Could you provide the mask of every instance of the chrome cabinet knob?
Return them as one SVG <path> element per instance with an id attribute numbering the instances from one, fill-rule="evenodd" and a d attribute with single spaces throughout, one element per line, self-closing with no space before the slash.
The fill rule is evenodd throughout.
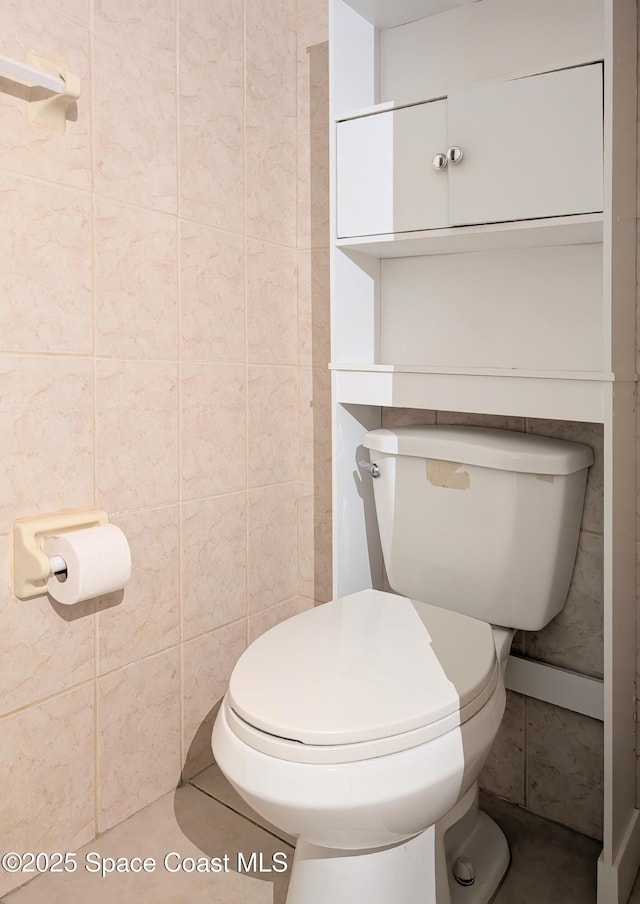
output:
<path id="1" fill-rule="evenodd" d="M 461 161 L 463 157 L 463 153 L 462 149 L 458 146 L 452 146 L 447 150 L 447 154 L 446 154 L 448 162 L 452 164 L 456 164 Z"/>
<path id="2" fill-rule="evenodd" d="M 434 170 L 442 170 L 446 168 L 448 164 L 448 160 L 446 155 L 441 153 L 437 153 L 432 160 L 432 166 Z"/>

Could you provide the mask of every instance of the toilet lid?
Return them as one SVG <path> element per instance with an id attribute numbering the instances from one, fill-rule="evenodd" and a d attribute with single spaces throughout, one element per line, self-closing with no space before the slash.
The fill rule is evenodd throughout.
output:
<path id="1" fill-rule="evenodd" d="M 468 719 L 486 702 L 489 685 L 493 691 L 498 668 L 491 625 L 463 615 L 385 592 L 368 590 L 334 600 L 281 623 L 258 638 L 241 656 L 231 676 L 226 702 L 236 715 L 259 731 L 308 745 L 346 745 L 390 737 L 418 729 L 462 711 Z"/>

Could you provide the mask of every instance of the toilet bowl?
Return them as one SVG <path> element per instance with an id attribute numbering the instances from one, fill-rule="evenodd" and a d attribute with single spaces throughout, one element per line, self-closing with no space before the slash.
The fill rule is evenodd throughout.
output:
<path id="1" fill-rule="evenodd" d="M 213 747 L 219 767 L 245 800 L 266 819 L 298 839 L 287 904 L 344 903 L 357 900 L 374 904 L 451 902 L 444 832 L 435 825 L 467 799 L 455 822 L 477 807 L 476 780 L 500 725 L 505 701 L 503 670 L 512 632 L 495 629 L 472 618 L 371 589 L 339 599 L 277 626 L 255 642 L 238 662 L 213 732 Z M 493 825 L 499 872 L 486 892 L 492 894 L 509 860 L 505 840 Z M 455 840 L 458 850 L 465 847 L 479 817 L 467 820 L 469 831 Z M 464 901 L 489 901 L 489 897 L 464 897 Z M 257 673 L 264 677 L 259 683 L 251 679 Z"/>
<path id="2" fill-rule="evenodd" d="M 370 472 L 384 563 L 394 594 L 371 589 L 349 594 L 281 623 L 257 639 L 238 660 L 212 733 L 215 761 L 241 796 L 262 816 L 297 839 L 286 904 L 489 904 L 509 863 L 508 845 L 500 829 L 478 809 L 477 779 L 497 733 L 505 706 L 504 672 L 514 629 L 539 630 L 563 608 L 576 555 L 587 471 L 593 460 L 592 449 L 577 443 L 486 428 L 424 426 L 371 431 L 362 439 L 372 458 Z"/>

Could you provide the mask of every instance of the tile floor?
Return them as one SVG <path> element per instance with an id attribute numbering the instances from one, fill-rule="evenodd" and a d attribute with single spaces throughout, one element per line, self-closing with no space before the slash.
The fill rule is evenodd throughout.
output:
<path id="1" fill-rule="evenodd" d="M 237 854 L 243 853 L 245 864 L 252 852 L 262 852 L 264 868 L 278 852 L 291 864 L 294 840 L 267 824 L 240 800 L 214 765 L 185 785 L 144 809 L 77 852 L 78 869 L 72 873 L 42 875 L 4 897 L 0 904 L 99 904 L 151 902 L 155 904 L 275 904 L 284 904 L 289 874 L 246 872 Z M 503 828 L 511 844 L 512 864 L 494 904 L 595 904 L 595 865 L 600 845 L 595 841 L 486 795 L 481 805 Z M 146 872 L 98 874 L 85 869 L 85 865 L 110 864 L 107 858 L 137 857 L 155 859 L 155 869 Z M 174 868 L 181 857 L 187 867 L 189 858 L 221 858 L 228 854 L 228 872 L 168 872 L 163 866 L 163 858 L 170 851 L 169 866 Z M 640 904 L 640 882 L 636 883 L 630 904 Z"/>

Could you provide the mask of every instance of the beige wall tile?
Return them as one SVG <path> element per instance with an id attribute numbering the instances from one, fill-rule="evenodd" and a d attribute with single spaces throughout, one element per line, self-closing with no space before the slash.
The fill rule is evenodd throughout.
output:
<path id="1" fill-rule="evenodd" d="M 638 680 L 640 675 L 640 541 L 636 541 L 636 546 L 636 679 L 637 683 L 636 690 L 636 697 L 640 705 L 640 680 Z M 638 799 L 640 803 L 640 782 L 637 789 Z M 640 756 L 639 758 L 638 768 L 640 768 Z M 639 715 L 639 724 L 640 722 L 640 713 Z"/>
<path id="2" fill-rule="evenodd" d="M 522 806 L 525 802 L 525 735 L 524 696 L 507 690 L 507 699 L 505 713 L 497 736 L 479 779 L 481 787 L 500 797 Z"/>
<path id="3" fill-rule="evenodd" d="M 0 531 L 7 531 L 15 518 L 50 512 L 63 508 L 91 508 L 93 501 L 93 404 L 92 363 L 89 359 L 0 356 L 0 384 L 2 388 L 2 405 L 0 409 L 0 434 L 3 438 L 2 460 L 3 470 L 3 490 L 0 494 Z"/>
<path id="4" fill-rule="evenodd" d="M 226 692 L 231 671 L 246 646 L 247 624 L 245 618 L 241 620 L 199 637 L 184 644 L 182 649 L 183 663 L 183 776 L 188 777 L 193 776 L 212 763 L 211 734 L 215 718 L 221 701 Z"/>
<path id="5" fill-rule="evenodd" d="M 91 259 L 91 209 L 89 196 L 65 188 L 0 174 L 0 220 L 5 226 L 0 232 L 0 258 L 4 263 L 0 273 L 0 346 L 3 350 L 25 352 L 92 353 L 93 337 Z"/>
<path id="6" fill-rule="evenodd" d="M 327 249 L 313 249 L 315 250 L 298 252 L 298 330 L 299 362 L 300 366 L 311 366 L 327 368 L 331 358 L 329 272 L 329 253 Z"/>
<path id="7" fill-rule="evenodd" d="M 98 673 L 102 674 L 177 644 L 180 636 L 179 615 L 180 600 L 179 573 L 180 548 L 179 539 L 179 515 L 177 505 L 116 516 L 110 519 L 123 530 L 129 542 L 132 558 L 132 577 L 122 594 L 111 594 L 99 602 L 98 629 Z"/>
<path id="8" fill-rule="evenodd" d="M 246 496 L 243 492 L 230 495 L 219 496 L 183 505 L 182 538 L 183 547 L 182 554 L 183 632 L 185 638 L 193 637 L 245 616 L 247 611 L 247 548 L 246 539 L 247 523 Z"/>
<path id="9" fill-rule="evenodd" d="M 94 42 L 94 186 L 97 193 L 157 210 L 175 213 L 177 205 L 176 174 L 176 131 L 175 72 L 156 65 L 141 54 L 96 38 Z"/>
<path id="10" fill-rule="evenodd" d="M 298 359 L 297 309 L 298 305 L 297 288 L 297 254 L 295 250 L 252 240 L 247 241 L 247 356 L 250 363 L 267 364 L 296 364 Z"/>
<path id="11" fill-rule="evenodd" d="M 247 126 L 246 133 L 246 229 L 248 236 L 269 241 L 275 236 L 282 245 L 296 247 L 296 150 L 297 146 L 295 120 L 290 123 L 267 119 L 263 125 Z"/>
<path id="12" fill-rule="evenodd" d="M 297 438 L 298 426 L 298 373 L 295 367 L 253 366 L 249 368 L 248 401 L 248 433 L 249 447 L 248 476 L 249 486 L 261 486 L 272 483 L 280 483 L 296 479 L 298 448 Z"/>
<path id="13" fill-rule="evenodd" d="M 298 248 L 304 249 L 315 248 L 326 248 L 329 244 L 329 130 L 323 128 L 298 136 L 298 174 L 297 178 L 298 188 Z"/>
<path id="14" fill-rule="evenodd" d="M 94 837 L 94 692 L 92 684 L 88 684 L 0 720 L 0 786 L 2 790 L 2 818 L 0 822 L 0 847 L 3 851 L 32 852 L 72 851 Z M 0 867 L 0 895 L 19 885 L 26 879 L 22 874 L 6 874 Z"/>
<path id="15" fill-rule="evenodd" d="M 326 4 L 327 0 L 297 0 L 297 4 L 298 14 L 305 14 L 317 7 L 321 7 Z"/>
<path id="16" fill-rule="evenodd" d="M 589 469 L 582 522 L 582 529 L 599 532 L 603 532 L 603 426 L 596 424 L 535 419 L 527 419 L 527 432 L 543 435 L 586 444 L 592 448 L 594 455 L 594 463 Z"/>
<path id="17" fill-rule="evenodd" d="M 635 806 L 638 807 L 640 796 L 640 757 L 636 757 L 636 783 Z M 636 700 L 636 724 L 640 719 L 640 708 Z M 632 897 L 630 900 L 630 904 L 638 904 L 638 901 Z"/>
<path id="18" fill-rule="evenodd" d="M 175 71 L 176 65 L 176 0 L 138 0 L 133 4 L 127 0 L 94 0 L 93 17 L 93 30 L 96 37 L 115 46 L 122 47 L 134 55 L 141 54 L 156 65 Z"/>
<path id="19" fill-rule="evenodd" d="M 247 424 L 246 401 L 246 371 L 245 366 L 184 363 L 182 367 L 181 398 L 181 476 L 182 498 L 189 499 L 221 493 L 227 493 L 246 489 L 246 442 Z"/>
<path id="20" fill-rule="evenodd" d="M 240 108 L 222 117 L 217 117 L 215 109 L 202 110 L 200 98 L 190 96 L 185 94 L 181 96 L 180 111 L 180 154 L 185 163 L 181 166 L 179 192 L 180 212 L 183 217 L 199 222 L 240 231 L 244 217 L 244 138 Z"/>
<path id="21" fill-rule="evenodd" d="M 89 59 L 89 34 L 86 28 L 57 15 L 53 8 L 47 9 L 37 0 L 4 0 L 0 5 L 0 32 L 2 36 L 2 54 L 27 63 L 30 50 L 37 51 L 38 55 L 62 65 L 81 79 L 81 98 L 67 110 L 66 131 L 62 133 L 35 126 L 29 121 L 27 109 L 28 89 L 17 82 L 1 78 L 3 89 L 0 93 L 0 112 L 2 116 L 2 128 L 0 136 L 0 151 L 3 168 L 88 190 L 91 184 L 90 130 L 92 104 Z M 82 5 L 82 0 L 66 0 L 69 6 Z"/>
<path id="22" fill-rule="evenodd" d="M 317 129 L 328 129 L 329 123 L 329 56 L 328 33 L 328 2 L 298 14 L 297 41 L 298 122 L 298 132 L 307 132 Z"/>
<path id="23" fill-rule="evenodd" d="M 199 0 L 182 0 L 179 12 L 179 131 L 180 151 L 179 194 L 180 214 L 186 218 L 240 232 L 244 224 L 244 134 L 243 5 L 242 0 L 228 0 L 223 4 L 203 3 Z"/>
<path id="24" fill-rule="evenodd" d="M 245 358 L 245 298 L 244 239 L 240 236 L 213 230 L 197 224 L 181 221 L 180 226 L 181 331 L 181 353 L 184 359 L 217 362 L 243 362 Z"/>
<path id="25" fill-rule="evenodd" d="M 300 594 L 310 599 L 325 602 L 332 598 L 332 518 L 331 487 L 325 485 L 300 482 L 299 487 L 298 520 L 299 568 Z"/>
<path id="26" fill-rule="evenodd" d="M 248 576 L 249 598 L 249 612 L 253 614 L 297 595 L 298 587 L 297 504 L 297 484 L 293 482 L 249 491 L 249 572 Z"/>
<path id="27" fill-rule="evenodd" d="M 331 450 L 332 446 L 331 425 L 331 376 L 329 370 L 318 368 L 299 368 L 300 387 L 299 392 L 300 413 L 299 418 L 299 479 L 303 481 L 314 480 L 321 484 L 327 485 L 331 484 Z"/>
<path id="28" fill-rule="evenodd" d="M 75 20 L 84 25 L 89 25 L 91 4 L 89 0 L 44 0 L 43 5 L 53 11 L 71 19 Z"/>
<path id="29" fill-rule="evenodd" d="M 432 410 L 392 408 L 382 408 L 382 426 L 387 429 L 392 429 L 400 426 L 433 425 L 436 421 L 436 412 Z"/>
<path id="30" fill-rule="evenodd" d="M 510 416 L 477 414 L 458 412 L 437 411 L 437 423 L 447 425 L 478 426 L 523 432 L 525 429 L 525 418 Z"/>
<path id="31" fill-rule="evenodd" d="M 603 723 L 528 697 L 526 701 L 526 741 L 527 773 L 526 806 L 535 813 L 596 838 L 602 838 L 603 780 Z"/>
<path id="32" fill-rule="evenodd" d="M 95 236 L 96 350 L 98 355 L 133 358 L 176 358 L 178 346 L 177 248 L 177 225 L 175 217 L 131 207 L 99 198 L 95 205 Z"/>
<path id="33" fill-rule="evenodd" d="M 301 609 L 300 598 L 292 598 L 271 608 L 250 616 L 248 622 L 248 640 L 250 644 L 261 635 L 271 628 L 283 621 L 300 613 Z"/>
<path id="34" fill-rule="evenodd" d="M 246 52 L 247 84 L 246 88 L 247 124 L 253 126 L 266 124 L 270 120 L 295 126 L 296 118 L 296 0 L 246 0 Z"/>
<path id="35" fill-rule="evenodd" d="M 170 363 L 123 361 L 106 359 L 97 361 L 97 492 L 99 505 L 113 511 L 174 502 L 178 500 L 178 426 L 176 365 Z"/>
<path id="36" fill-rule="evenodd" d="M 90 605 L 80 604 L 80 611 L 52 603 L 46 595 L 25 601 L 13 597 L 11 538 L 3 535 L 0 539 L 0 674 L 0 715 L 4 714 L 65 690 L 94 677 L 94 620 Z"/>
<path id="37" fill-rule="evenodd" d="M 98 766 L 99 788 L 98 831 L 103 832 L 177 786 L 180 773 L 180 704 L 179 651 L 176 647 L 127 666 L 98 679 Z"/>
<path id="38" fill-rule="evenodd" d="M 599 534 L 581 533 L 573 576 L 565 606 L 552 622 L 539 632 L 529 632 L 525 634 L 526 652 L 528 656 L 576 671 L 599 677 L 603 676 L 603 540 Z"/>

